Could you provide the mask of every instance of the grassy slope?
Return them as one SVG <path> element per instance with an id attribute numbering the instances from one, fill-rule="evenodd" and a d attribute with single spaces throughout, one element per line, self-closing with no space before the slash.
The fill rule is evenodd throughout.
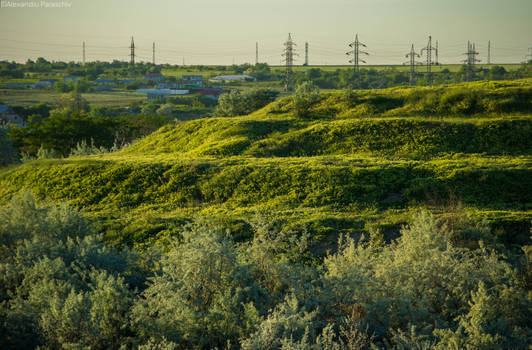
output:
<path id="1" fill-rule="evenodd" d="M 494 84 L 483 83 L 427 89 L 395 89 L 360 92 L 356 98 L 346 99 L 342 93 L 328 93 L 314 106 L 309 119 L 295 118 L 290 112 L 290 100 L 282 99 L 251 115 L 239 117 L 202 119 L 165 127 L 127 149 L 113 154 L 58 160 L 44 160 L 5 169 L 0 172 L 0 197 L 6 198 L 22 188 L 30 188 L 43 197 L 66 198 L 100 219 L 110 242 L 146 242 L 169 234 L 193 216 L 207 217 L 229 226 L 237 234 L 246 235 L 246 224 L 238 220 L 267 212 L 295 229 L 309 228 L 317 241 L 335 240 L 338 232 L 351 233 L 366 231 L 373 223 L 391 231 L 420 206 L 453 207 L 457 197 L 469 213 L 513 228 L 526 237 L 527 224 L 532 218 L 532 129 L 530 81 Z M 432 108 L 434 96 L 441 100 L 451 92 L 460 95 L 465 89 L 480 94 L 476 102 L 482 113 L 465 117 L 448 108 L 464 103 L 455 97 L 451 104 Z"/>

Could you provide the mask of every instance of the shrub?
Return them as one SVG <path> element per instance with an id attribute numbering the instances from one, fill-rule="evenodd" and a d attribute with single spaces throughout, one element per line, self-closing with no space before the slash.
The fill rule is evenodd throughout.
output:
<path id="1" fill-rule="evenodd" d="M 320 97 L 320 93 L 319 88 L 315 86 L 312 82 L 305 82 L 297 86 L 295 93 L 292 98 L 292 109 L 294 113 L 297 117 L 303 118 L 309 116 L 310 109 L 314 103 L 318 101 Z"/>

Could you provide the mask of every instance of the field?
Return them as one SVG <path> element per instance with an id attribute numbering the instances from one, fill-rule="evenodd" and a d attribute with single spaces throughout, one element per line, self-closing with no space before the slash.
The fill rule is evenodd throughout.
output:
<path id="1" fill-rule="evenodd" d="M 25 89 L 0 89 L 0 101 L 9 105 L 22 106 L 27 106 L 42 103 L 57 103 L 60 99 L 62 94 L 53 90 Z M 126 106 L 135 101 L 146 100 L 146 95 L 137 93 L 132 91 L 107 91 L 105 92 L 95 92 L 82 94 L 85 99 L 94 106 Z"/>
<path id="2" fill-rule="evenodd" d="M 206 66 L 205 69 L 200 69 L 186 66 L 184 67 L 167 68 L 162 70 L 163 75 L 174 76 L 179 78 L 183 75 L 190 74 L 195 74 L 202 75 L 205 77 L 210 77 L 216 75 L 230 74 L 224 69 L 219 69 L 215 66 Z M 336 66 L 330 65 L 313 66 L 315 65 L 306 66 L 296 65 L 292 68 L 299 73 L 313 68 L 317 68 L 326 71 L 334 71 L 338 69 L 353 69 L 353 65 L 344 65 Z M 396 70 L 402 72 L 406 72 L 410 71 L 410 67 L 407 65 L 361 65 L 361 69 L 373 69 L 378 71 L 391 70 Z M 441 65 L 436 65 L 432 66 L 432 71 L 436 73 L 446 69 L 452 72 L 457 72 L 464 66 L 460 64 L 445 64 Z M 489 68 L 495 65 L 503 66 L 508 71 L 513 71 L 518 69 L 522 65 L 518 64 L 493 64 L 489 65 L 485 64 L 478 64 L 476 68 Z M 281 73 L 285 71 L 285 66 L 278 66 L 272 65 L 271 67 L 273 72 Z M 427 68 L 421 65 L 416 67 L 417 72 L 423 72 Z"/>
<path id="3" fill-rule="evenodd" d="M 326 92 L 313 106 L 308 118 L 297 117 L 292 113 L 291 98 L 285 97 L 250 115 L 230 118 L 206 118 L 165 127 L 121 152 L 85 157 L 36 161 L 0 171 L 0 197 L 7 198 L 23 188 L 30 188 L 42 198 L 65 199 L 81 208 L 99 221 L 108 241 L 114 244 L 144 244 L 170 236 L 192 217 L 201 217 L 223 223 L 238 235 L 246 235 L 246 222 L 258 215 L 272 216 L 297 232 L 310 231 L 318 254 L 335 242 L 340 233 L 356 236 L 368 232 L 370 227 L 380 227 L 392 238 L 416 209 L 428 207 L 438 212 L 459 210 L 501 228 L 501 239 L 522 244 L 528 239 L 532 214 L 532 151 L 531 80 L 513 82 L 475 83 L 425 88 L 397 88 L 375 91 L 369 90 L 346 96 L 339 92 Z"/>

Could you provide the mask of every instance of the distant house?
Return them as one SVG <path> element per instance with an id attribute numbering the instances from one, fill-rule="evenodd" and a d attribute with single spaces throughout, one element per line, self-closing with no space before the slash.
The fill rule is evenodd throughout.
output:
<path id="1" fill-rule="evenodd" d="M 166 97 L 170 96 L 181 95 L 186 95 L 190 93 L 190 91 L 188 90 L 166 89 L 140 89 L 135 92 L 140 93 L 146 93 L 148 101 L 164 101 Z"/>
<path id="2" fill-rule="evenodd" d="M 26 126 L 26 122 L 19 115 L 15 113 L 11 107 L 7 105 L 0 105 L 0 125 L 6 125 L 11 123 L 16 125 L 22 127 Z"/>
<path id="3" fill-rule="evenodd" d="M 165 80 L 164 76 L 160 73 L 149 73 L 145 75 L 145 80 L 151 81 L 157 83 L 162 82 Z"/>
<path id="4" fill-rule="evenodd" d="M 222 93 L 224 91 L 220 88 L 205 88 L 201 89 L 197 89 L 191 90 L 191 93 L 197 94 L 201 94 L 203 96 L 213 99 L 217 100 Z"/>
<path id="5" fill-rule="evenodd" d="M 217 82 L 224 82 L 243 81 L 257 81 L 257 79 L 256 78 L 249 75 L 220 75 L 222 76 L 217 76 L 210 79 L 210 81 Z"/>
<path id="6" fill-rule="evenodd" d="M 182 84 L 184 88 L 202 88 L 203 86 L 203 76 L 201 75 L 183 75 L 182 78 Z"/>
<path id="7" fill-rule="evenodd" d="M 70 81 L 74 82 L 75 84 L 80 78 L 81 77 L 70 75 L 66 75 L 65 77 L 64 75 L 64 79 L 63 77 L 65 83 L 69 82 Z"/>
<path id="8" fill-rule="evenodd" d="M 57 81 L 56 79 L 45 79 L 47 80 L 42 80 L 35 83 L 32 87 L 35 88 L 51 88 L 54 86 Z"/>
<path id="9" fill-rule="evenodd" d="M 121 84 L 125 85 L 130 84 L 134 82 L 134 80 L 130 79 L 122 79 L 124 80 L 119 80 L 118 83 Z"/>

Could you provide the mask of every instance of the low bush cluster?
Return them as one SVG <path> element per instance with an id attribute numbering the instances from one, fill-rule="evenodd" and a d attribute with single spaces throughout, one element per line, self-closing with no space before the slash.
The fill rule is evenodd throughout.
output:
<path id="1" fill-rule="evenodd" d="M 307 235 L 300 236 L 276 226 L 266 217 L 252 221 L 253 238 L 237 244 L 224 229 L 209 222 L 197 221 L 185 226 L 161 245 L 138 251 L 126 248 L 120 251 L 104 245 L 91 222 L 70 206 L 38 202 L 26 191 L 0 208 L 0 347 L 7 349 L 45 348 L 98 349 L 305 349 L 328 350 L 359 349 L 527 349 L 532 340 L 530 282 L 532 268 L 523 251 L 511 251 L 493 242 L 487 227 L 466 221 L 451 226 L 426 212 L 418 212 L 396 241 L 385 245 L 379 232 L 373 232 L 370 237 L 356 241 L 348 237 L 341 238 L 335 252 L 329 252 L 323 260 L 315 260 L 308 254 Z M 478 244 L 465 246 L 455 239 L 467 237 Z"/>

